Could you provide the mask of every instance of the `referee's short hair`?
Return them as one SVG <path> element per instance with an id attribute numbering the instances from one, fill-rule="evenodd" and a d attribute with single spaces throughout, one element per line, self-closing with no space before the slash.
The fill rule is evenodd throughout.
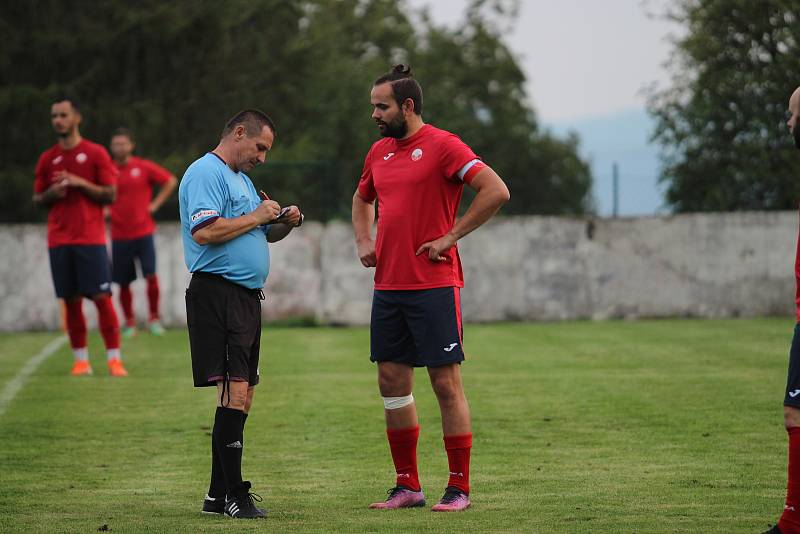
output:
<path id="1" fill-rule="evenodd" d="M 414 77 L 410 65 L 398 64 L 393 67 L 392 70 L 382 75 L 374 82 L 373 87 L 385 83 L 390 83 L 395 101 L 401 108 L 403 103 L 407 99 L 411 99 L 414 104 L 414 112 L 418 115 L 422 115 L 423 97 L 421 86 Z"/>
<path id="2" fill-rule="evenodd" d="M 273 134 L 277 136 L 276 128 L 273 121 L 267 114 L 260 110 L 252 108 L 240 111 L 228 120 L 222 132 L 221 137 L 227 136 L 239 125 L 243 125 L 246 133 L 248 137 L 259 135 L 264 126 L 269 127 Z"/>

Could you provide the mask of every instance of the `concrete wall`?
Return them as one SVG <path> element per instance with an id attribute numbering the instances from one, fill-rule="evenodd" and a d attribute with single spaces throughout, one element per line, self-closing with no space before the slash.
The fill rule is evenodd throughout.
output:
<path id="1" fill-rule="evenodd" d="M 714 317 L 792 315 L 794 306 L 793 268 L 798 224 L 796 212 L 749 212 L 597 220 L 549 217 L 501 217 L 473 233 L 459 243 L 467 282 L 462 298 L 465 321 L 593 319 L 679 316 Z M 264 318 L 309 317 L 331 324 L 368 324 L 371 298 L 372 271 L 362 267 L 357 259 L 349 223 L 308 223 L 283 242 L 271 245 L 272 267 L 265 291 Z M 0 331 L 58 328 L 61 308 L 55 299 L 50 276 L 44 226 L 35 225 L 6 225 L 0 229 L 0 250 L 6 252 L 0 266 Z M 183 293 L 189 278 L 183 262 L 179 225 L 162 223 L 157 234 L 158 270 L 161 282 L 163 322 L 169 325 L 185 325 Z M 139 317 L 147 316 L 143 281 L 134 283 L 135 304 Z M 88 302 L 84 304 L 90 324 L 94 325 L 96 315 Z"/>

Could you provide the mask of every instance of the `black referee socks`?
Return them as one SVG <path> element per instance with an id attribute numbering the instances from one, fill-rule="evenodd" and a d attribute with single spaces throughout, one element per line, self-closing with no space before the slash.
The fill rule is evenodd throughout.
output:
<path id="1" fill-rule="evenodd" d="M 226 494 L 227 490 L 224 473 L 217 445 L 212 432 L 212 462 L 211 477 L 208 495 L 213 498 L 224 498 Z M 247 413 L 243 413 L 242 422 L 244 428 L 248 415 Z M 219 416 L 219 407 L 215 416 L 215 429 Z M 243 446 L 243 438 L 241 442 Z"/>
<path id="2" fill-rule="evenodd" d="M 218 454 L 220 464 L 223 470 L 228 496 L 234 496 L 242 488 L 241 464 L 243 447 L 243 437 L 244 415 L 243 411 L 222 407 L 217 407 L 214 427 L 212 433 L 212 438 Z M 214 482 L 213 469 L 212 465 L 212 483 Z"/>

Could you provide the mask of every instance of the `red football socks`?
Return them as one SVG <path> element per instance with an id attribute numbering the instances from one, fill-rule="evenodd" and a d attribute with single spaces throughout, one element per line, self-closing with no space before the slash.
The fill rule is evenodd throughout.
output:
<path id="1" fill-rule="evenodd" d="M 149 307 L 149 321 L 159 321 L 159 284 L 157 274 L 153 274 L 146 277 L 147 287 L 147 292 Z"/>
<path id="2" fill-rule="evenodd" d="M 118 349 L 120 346 L 120 332 L 117 314 L 110 295 L 104 295 L 99 297 L 94 301 L 98 312 L 98 320 L 102 337 L 103 337 L 106 349 Z"/>
<path id="3" fill-rule="evenodd" d="M 416 450 L 420 429 L 419 425 L 403 429 L 387 429 L 387 434 L 391 452 L 397 475 L 396 481 L 396 485 L 405 487 L 413 491 L 419 491 L 420 487 L 417 464 Z"/>
<path id="4" fill-rule="evenodd" d="M 455 487 L 469 495 L 469 475 L 470 455 L 472 443 L 472 433 L 458 435 L 444 436 L 445 447 L 447 452 L 450 474 L 448 482 L 448 487 Z"/>
<path id="5" fill-rule="evenodd" d="M 133 296 L 129 285 L 120 286 L 119 300 L 125 317 L 126 325 L 130 327 L 135 327 L 135 320 L 133 306 Z"/>
<path id="6" fill-rule="evenodd" d="M 800 427 L 793 427 L 787 429 L 789 440 L 788 463 L 788 477 L 786 503 L 782 514 L 778 523 L 779 528 L 783 534 L 800 534 Z"/>
<path id="7" fill-rule="evenodd" d="M 78 349 L 87 347 L 87 327 L 85 317 L 82 310 L 82 298 L 71 300 L 65 300 L 66 310 L 66 325 L 71 347 L 74 349 Z"/>

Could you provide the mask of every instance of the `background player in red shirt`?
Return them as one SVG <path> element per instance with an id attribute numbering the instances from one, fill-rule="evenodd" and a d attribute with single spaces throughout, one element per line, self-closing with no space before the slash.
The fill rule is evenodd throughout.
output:
<path id="1" fill-rule="evenodd" d="M 177 187 L 177 180 L 172 173 L 151 161 L 133 156 L 135 144 L 132 132 L 125 128 L 119 128 L 111 135 L 110 148 L 116 166 L 119 172 L 116 201 L 110 206 L 112 249 L 112 280 L 120 286 L 119 300 L 125 317 L 125 326 L 122 332 L 125 337 L 134 335 L 136 326 L 132 293 L 129 285 L 137 278 L 135 260 L 139 261 L 142 273 L 146 280 L 149 309 L 149 330 L 156 335 L 162 335 L 164 331 L 159 319 L 159 286 L 156 271 L 156 259 L 153 235 L 156 227 L 152 217 Z M 158 185 L 160 189 L 157 195 L 153 197 L 153 185 Z"/>
<path id="2" fill-rule="evenodd" d="M 81 114 L 74 99 L 60 97 L 51 106 L 51 121 L 59 142 L 43 153 L 36 164 L 33 201 L 37 204 L 48 207 L 48 243 L 51 271 L 57 296 L 65 300 L 67 329 L 75 359 L 72 375 L 92 374 L 92 370 L 88 360 L 87 329 L 82 309 L 83 296 L 92 299 L 97 307 L 100 330 L 106 347 L 108 368 L 112 376 L 128 375 L 121 362 L 119 322 L 111 298 L 111 281 L 109 259 L 107 254 L 103 206 L 112 202 L 116 194 L 117 172 L 105 148 L 80 137 L 79 128 Z"/>
<path id="3" fill-rule="evenodd" d="M 800 234 L 798 240 L 795 267 L 797 318 L 790 350 L 787 381 L 784 399 L 784 420 L 789 439 L 787 491 L 784 510 L 777 524 L 763 534 L 800 534 Z M 787 123 L 789 131 L 793 138 L 795 147 L 800 149 L 800 86 L 790 96 L 788 108 L 790 117 Z"/>
<path id="4" fill-rule="evenodd" d="M 416 449 L 420 429 L 412 393 L 413 367 L 426 367 L 439 404 L 450 475 L 443 498 L 431 509 L 435 511 L 460 511 L 469 507 L 469 463 L 472 440 L 470 413 L 461 382 L 460 363 L 463 359 L 460 296 L 463 278 L 456 242 L 491 218 L 509 198 L 509 191 L 499 176 L 482 162 L 457 136 L 422 122 L 422 90 L 407 66 L 399 65 L 376 80 L 371 92 L 372 114 L 383 137 L 370 148 L 353 202 L 352 217 L 359 258 L 365 267 L 376 267 L 371 323 L 371 360 L 378 363 L 378 384 L 384 403 L 388 440 L 397 475 L 396 482 L 385 502 L 372 503 L 371 508 L 385 509 L 424 506 L 425 502 L 418 475 Z M 455 220 L 465 182 L 478 193 L 461 220 Z M 378 198 L 378 224 L 376 241 L 370 237 Z"/>

